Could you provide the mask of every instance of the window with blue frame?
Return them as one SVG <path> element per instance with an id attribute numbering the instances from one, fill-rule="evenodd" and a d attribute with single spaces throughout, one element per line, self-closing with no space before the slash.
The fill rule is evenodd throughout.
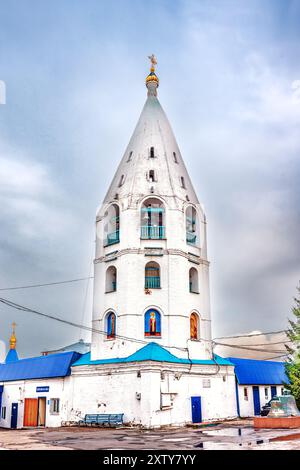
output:
<path id="1" fill-rule="evenodd" d="M 111 339 L 115 338 L 116 332 L 116 316 L 114 312 L 110 312 L 107 316 L 106 318 L 107 328 L 106 326 L 107 339 Z"/>
<path id="2" fill-rule="evenodd" d="M 108 208 L 104 218 L 104 246 L 109 246 L 120 242 L 120 212 L 118 204 L 112 204 Z"/>
<path id="3" fill-rule="evenodd" d="M 198 217 L 196 209 L 192 206 L 188 206 L 187 210 L 186 211 L 186 241 L 188 244 L 198 246 L 199 244 L 199 228 Z"/>
<path id="4" fill-rule="evenodd" d="M 141 239 L 165 239 L 165 212 L 164 205 L 159 199 L 153 198 L 148 198 L 143 204 L 141 210 Z"/>
<path id="5" fill-rule="evenodd" d="M 145 314 L 145 321 L 144 332 L 145 336 L 150 337 L 160 337 L 161 335 L 161 314 L 155 309 L 149 309 Z"/>
<path id="6" fill-rule="evenodd" d="M 145 289 L 158 289 L 161 287 L 160 282 L 160 267 L 158 263 L 154 262 L 150 262 L 146 264 L 145 269 Z"/>

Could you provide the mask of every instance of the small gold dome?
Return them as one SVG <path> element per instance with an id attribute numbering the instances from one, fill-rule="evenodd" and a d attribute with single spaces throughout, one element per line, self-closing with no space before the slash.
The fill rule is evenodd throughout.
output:
<path id="1" fill-rule="evenodd" d="M 13 322 L 12 327 L 12 333 L 10 339 L 10 349 L 15 349 L 16 347 L 16 343 L 17 341 L 15 333 L 15 329 L 16 325 L 15 322 Z"/>
<path id="2" fill-rule="evenodd" d="M 150 69 L 150 73 L 146 78 L 146 85 L 150 82 L 156 82 L 158 87 L 159 85 L 159 80 L 155 73 L 155 67 L 157 64 L 157 60 L 153 53 L 152 55 L 147 57 L 150 59 L 151 65 Z"/>
<path id="3" fill-rule="evenodd" d="M 154 81 L 158 83 L 159 83 L 159 80 L 155 73 L 151 71 L 151 72 L 146 78 L 146 83 L 151 82 L 149 81 Z"/>

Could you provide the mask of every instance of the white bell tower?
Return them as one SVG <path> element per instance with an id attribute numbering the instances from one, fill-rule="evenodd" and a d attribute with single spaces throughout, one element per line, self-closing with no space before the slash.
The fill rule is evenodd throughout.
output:
<path id="1" fill-rule="evenodd" d="M 148 343 L 154 341 L 167 349 L 176 356 L 194 359 L 212 359 L 211 340 L 209 277 L 209 263 L 207 259 L 206 220 L 204 212 L 195 192 L 170 125 L 157 97 L 159 80 L 155 72 L 156 59 L 152 54 L 150 74 L 145 78 L 148 96 L 137 125 L 96 218 L 96 248 L 94 270 L 93 328 L 103 333 L 93 332 L 91 355 L 91 360 L 127 357 Z"/>

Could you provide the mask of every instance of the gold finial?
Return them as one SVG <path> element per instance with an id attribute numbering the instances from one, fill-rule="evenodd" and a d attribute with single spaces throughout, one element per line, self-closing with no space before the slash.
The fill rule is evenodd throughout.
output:
<path id="1" fill-rule="evenodd" d="M 10 349 L 14 349 L 16 348 L 16 344 L 17 340 L 16 339 L 15 330 L 16 326 L 17 326 L 15 322 L 13 322 L 12 325 L 12 333 L 10 339 Z"/>
<path id="2" fill-rule="evenodd" d="M 157 96 L 156 95 L 156 89 L 159 85 L 159 80 L 155 73 L 155 67 L 157 64 L 157 60 L 154 54 L 153 54 L 150 56 L 147 57 L 149 58 L 151 63 L 150 72 L 148 76 L 146 78 L 146 85 L 148 89 L 148 94 Z M 151 90 L 149 89 L 148 84 L 151 83 L 156 83 L 156 85 L 155 89 Z"/>
<path id="3" fill-rule="evenodd" d="M 150 59 L 151 65 L 150 71 L 153 72 L 155 72 L 155 67 L 157 64 L 157 60 L 154 54 L 151 54 L 153 55 L 147 57 Z"/>

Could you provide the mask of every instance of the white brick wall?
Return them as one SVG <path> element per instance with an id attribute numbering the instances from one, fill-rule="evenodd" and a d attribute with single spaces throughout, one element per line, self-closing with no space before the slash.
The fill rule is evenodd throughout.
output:
<path id="1" fill-rule="evenodd" d="M 6 407 L 6 420 L 2 419 L 0 414 L 0 427 L 10 428 L 11 424 L 11 413 L 12 403 L 18 403 L 18 416 L 17 427 L 22 429 L 24 418 L 24 410 L 25 398 L 31 398 L 46 397 L 46 427 L 56 427 L 61 426 L 62 421 L 66 421 L 68 413 L 70 394 L 70 377 L 65 378 L 62 378 L 31 380 L 7 382 L 3 383 L 4 387 L 2 397 L 2 407 Z M 60 398 L 60 410 L 59 414 L 50 414 L 50 398 Z M 43 387 L 45 386 L 49 386 L 49 392 L 37 392 L 35 387 Z"/>
<path id="2" fill-rule="evenodd" d="M 171 424 L 185 424 L 192 421 L 191 406 L 191 396 L 201 396 L 203 421 L 210 420 L 235 417 L 237 413 L 234 382 L 233 368 L 222 366 L 217 375 L 209 375 L 215 371 L 215 366 L 194 366 L 191 373 L 188 367 L 166 364 L 147 363 L 113 366 L 89 366 L 73 367 L 72 378 L 76 392 L 73 396 L 72 410 L 70 410 L 70 420 L 80 410 L 82 415 L 90 413 L 125 413 L 124 421 L 149 427 Z M 161 409 L 161 393 L 171 393 L 173 398 L 173 406 L 168 409 Z M 203 378 L 210 378 L 211 388 L 203 387 Z M 137 394 L 140 394 L 141 399 L 137 400 Z M 162 372 L 165 379 L 160 378 Z M 140 370 L 140 377 L 137 376 Z"/>

